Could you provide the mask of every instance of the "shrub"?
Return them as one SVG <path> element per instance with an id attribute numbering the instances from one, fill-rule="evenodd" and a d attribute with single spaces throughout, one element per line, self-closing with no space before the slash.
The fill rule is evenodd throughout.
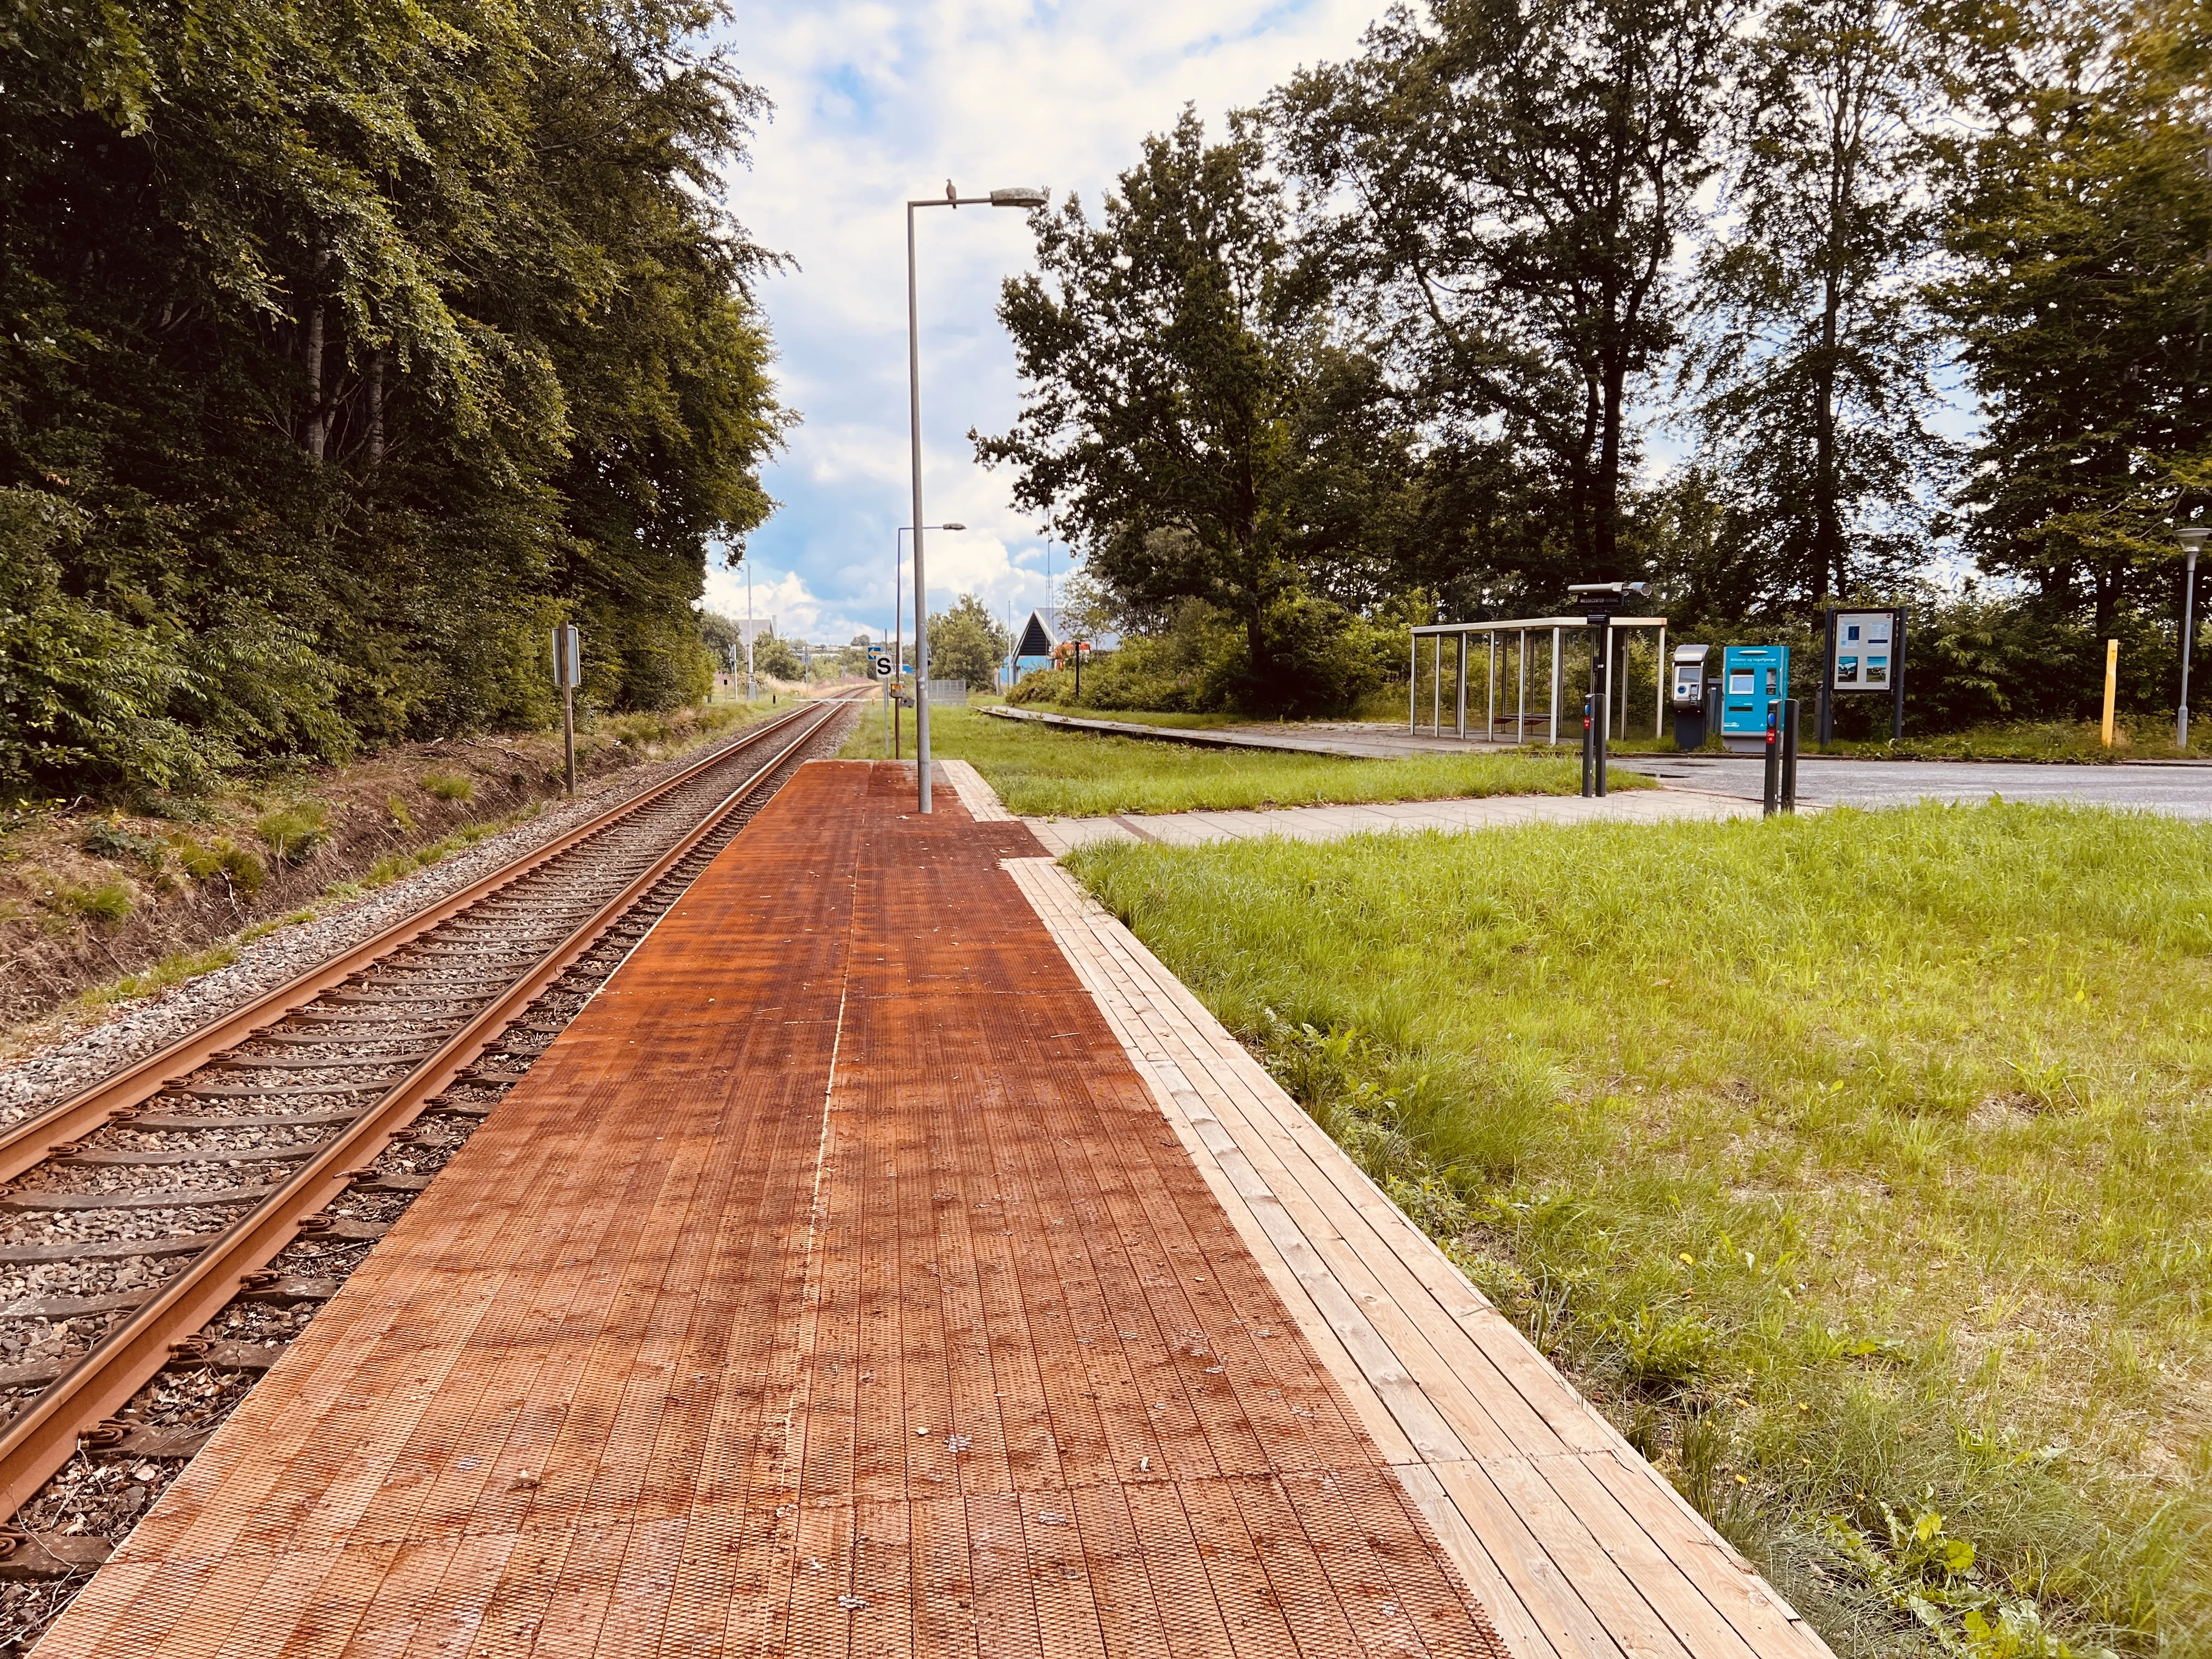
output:
<path id="1" fill-rule="evenodd" d="M 119 878 L 111 878 L 103 882 L 85 885 L 64 884 L 57 889 L 56 896 L 64 908 L 88 920 L 106 926 L 116 926 L 129 917 L 135 908 L 135 897 L 130 887 Z"/>
<path id="2" fill-rule="evenodd" d="M 263 815 L 256 827 L 280 862 L 292 866 L 303 864 L 328 836 L 329 808 L 319 802 L 303 800 Z"/>
<path id="3" fill-rule="evenodd" d="M 93 856 L 112 860 L 135 859 L 153 868 L 160 866 L 163 851 L 161 842 L 137 834 L 124 824 L 118 816 L 98 822 L 80 843 L 83 851 Z"/>
<path id="4" fill-rule="evenodd" d="M 1369 622 L 1322 598 L 1300 594 L 1279 601 L 1267 616 L 1266 659 L 1255 670 L 1243 629 L 1200 600 L 1184 601 L 1158 631 L 1127 637 L 1117 649 L 1085 665 L 1079 699 L 1071 668 L 1028 675 L 1010 693 L 1008 702 L 1174 713 L 1226 712 L 1291 718 L 1346 714 L 1388 679 L 1401 659 L 1403 634 L 1395 625 Z"/>
<path id="5" fill-rule="evenodd" d="M 196 881 L 206 881 L 220 876 L 228 879 L 234 887 L 250 895 L 258 891 L 266 880 L 266 868 L 256 854 L 223 837 L 207 846 L 181 837 L 171 843 L 185 873 Z"/>
<path id="6" fill-rule="evenodd" d="M 421 787 L 435 798 L 451 802 L 465 803 L 472 799 L 475 786 L 472 779 L 465 775 L 453 772 L 435 770 L 424 774 Z"/>

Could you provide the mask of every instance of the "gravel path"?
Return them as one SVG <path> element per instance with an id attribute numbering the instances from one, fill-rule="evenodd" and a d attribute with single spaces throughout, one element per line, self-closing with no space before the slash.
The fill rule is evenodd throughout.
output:
<path id="1" fill-rule="evenodd" d="M 286 927 L 242 947 L 238 962 L 141 1002 L 118 1005 L 117 1017 L 0 1071 L 0 1127 L 5 1127 L 101 1079 L 202 1024 L 287 981 L 373 934 L 556 836 L 607 805 L 651 786 L 750 732 L 748 726 L 679 757 L 605 776 L 581 787 L 577 799 L 550 805 L 539 815 L 394 883 L 325 910 L 313 921 Z"/>

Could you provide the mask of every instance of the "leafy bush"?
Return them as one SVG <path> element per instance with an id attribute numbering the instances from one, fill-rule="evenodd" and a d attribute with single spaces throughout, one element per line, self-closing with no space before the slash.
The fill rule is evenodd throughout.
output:
<path id="1" fill-rule="evenodd" d="M 1072 667 L 1026 676 L 1010 693 L 1009 702 L 1177 713 L 1236 713 L 1255 716 L 1295 718 L 1344 714 L 1388 679 L 1403 649 L 1403 634 L 1393 625 L 1368 621 L 1321 598 L 1300 594 L 1279 601 L 1268 614 L 1267 659 L 1255 670 L 1243 631 L 1200 600 L 1185 600 L 1157 631 L 1126 636 L 1117 650 L 1094 658 L 1084 669 L 1079 698 Z"/>
<path id="2" fill-rule="evenodd" d="M 161 863 L 164 849 L 159 842 L 136 833 L 123 823 L 118 817 L 98 822 L 80 842 L 82 850 L 92 856 L 112 860 L 136 860 L 153 868 Z"/>

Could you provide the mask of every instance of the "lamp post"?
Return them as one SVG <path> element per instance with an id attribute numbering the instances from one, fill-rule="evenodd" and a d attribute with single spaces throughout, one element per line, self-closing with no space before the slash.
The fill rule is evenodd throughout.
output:
<path id="1" fill-rule="evenodd" d="M 2193 601 L 2197 556 L 2212 527 L 2183 526 L 2176 529 L 2176 538 L 2185 555 L 2185 575 L 2181 650 L 2179 700 L 2177 719 L 2176 749 L 2186 751 L 2188 742 L 2189 706 L 2189 680 L 2193 638 Z"/>
<path id="2" fill-rule="evenodd" d="M 924 550 L 921 436 L 919 380 L 918 325 L 915 269 L 915 210 L 922 207 L 984 204 L 1029 210 L 1046 206 L 1048 192 L 1042 186 L 1001 187 L 978 198 L 961 198 L 949 179 L 943 198 L 911 199 L 906 203 L 907 264 L 908 298 L 912 515 L 915 532 L 917 617 L 926 616 L 926 585 Z M 930 737 L 927 690 L 928 654 L 925 628 L 917 627 L 917 702 L 918 811 L 931 813 Z"/>
<path id="3" fill-rule="evenodd" d="M 900 544 L 895 536 L 894 629 L 894 651 L 892 659 L 893 707 L 896 708 L 895 689 L 902 666 L 902 560 L 898 550 Z M 965 525 L 956 520 L 926 528 L 953 532 L 964 532 Z M 900 756 L 896 720 L 893 717 L 891 757 L 896 759 Z M 921 640 L 925 629 L 926 618 L 917 613 L 917 640 Z M 897 535 L 902 537 L 915 527 L 901 526 Z M 917 696 L 918 720 L 920 705 L 924 693 Z"/>

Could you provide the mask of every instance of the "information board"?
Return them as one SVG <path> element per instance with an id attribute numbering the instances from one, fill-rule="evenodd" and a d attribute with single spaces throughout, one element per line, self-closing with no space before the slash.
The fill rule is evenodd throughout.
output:
<path id="1" fill-rule="evenodd" d="M 1825 749 L 1833 740 L 1835 700 L 1839 694 L 1875 694 L 1890 698 L 1892 741 L 1900 740 L 1903 736 L 1907 614 L 1905 607 L 1862 611 L 1838 605 L 1827 609 L 1826 635 L 1826 664 L 1820 684 L 1818 729 L 1820 746 Z"/>
<path id="2" fill-rule="evenodd" d="M 1895 612 L 1890 611 L 1837 611 L 1831 670 L 1831 688 L 1838 692 L 1875 691 L 1889 694 L 1893 687 Z"/>

